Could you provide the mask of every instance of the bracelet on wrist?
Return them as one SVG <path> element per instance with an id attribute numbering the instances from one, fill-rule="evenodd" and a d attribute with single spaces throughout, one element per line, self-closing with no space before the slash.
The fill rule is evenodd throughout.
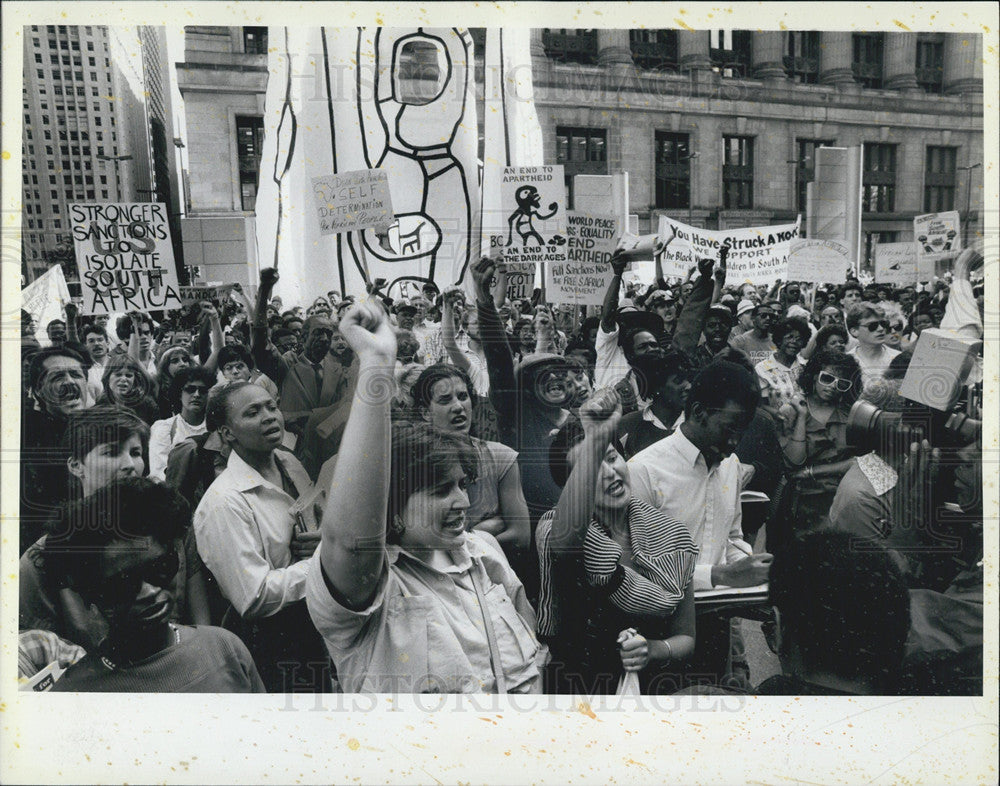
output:
<path id="1" fill-rule="evenodd" d="M 672 651 L 672 646 L 668 640 L 664 640 L 664 644 L 667 651 L 667 655 L 666 660 L 672 660 L 673 656 Z"/>

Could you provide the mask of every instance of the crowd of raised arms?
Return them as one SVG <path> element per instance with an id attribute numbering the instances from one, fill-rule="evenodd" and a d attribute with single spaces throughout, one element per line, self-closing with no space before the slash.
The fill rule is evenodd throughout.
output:
<path id="1" fill-rule="evenodd" d="M 686 693 L 972 695 L 982 690 L 983 515 L 981 449 L 982 255 L 969 249 L 954 257 L 942 278 L 904 287 L 847 280 L 837 286 L 778 281 L 767 287 L 726 281 L 726 257 L 700 260 L 686 278 L 622 284 L 627 262 L 617 253 L 603 307 L 548 304 L 544 292 L 510 303 L 503 258 L 481 258 L 464 289 L 414 285 L 393 298 L 373 285 L 361 293 L 326 292 L 301 305 L 272 297 L 279 273 L 263 268 L 252 302 L 240 291 L 177 311 L 82 317 L 71 304 L 37 342 L 31 318 L 22 311 L 22 376 L 19 675 L 30 682 L 49 669 L 51 690 L 166 692 L 445 692 L 613 694 L 624 681 L 644 694 Z M 762 680 L 749 672 L 744 617 L 757 621 L 781 666 Z M 945 407 L 932 408 L 908 391 L 914 385 L 934 395 L 964 346 L 963 366 Z M 729 591 L 758 597 L 756 603 L 720 604 Z"/>

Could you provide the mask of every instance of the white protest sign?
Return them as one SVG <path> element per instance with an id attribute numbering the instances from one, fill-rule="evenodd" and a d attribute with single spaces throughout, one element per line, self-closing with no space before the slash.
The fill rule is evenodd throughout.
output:
<path id="1" fill-rule="evenodd" d="M 891 284 L 897 286 L 915 285 L 918 281 L 918 250 L 916 242 L 901 242 L 899 243 L 880 243 L 875 247 L 874 278 L 875 282 Z"/>
<path id="2" fill-rule="evenodd" d="M 661 215 L 659 225 L 661 239 L 665 242 L 673 237 L 661 256 L 664 276 L 681 276 L 701 258 L 718 259 L 720 247 L 728 246 L 727 269 L 727 283 L 737 285 L 747 283 L 756 284 L 770 284 L 778 279 L 787 280 L 788 258 L 790 243 L 800 237 L 800 223 L 721 230 L 708 230 L 690 226 Z"/>
<path id="3" fill-rule="evenodd" d="M 509 167 L 504 169 L 501 185 L 501 206 L 505 227 L 489 227 L 491 251 L 501 250 L 510 270 L 523 270 L 529 265 L 533 271 L 535 264 L 565 261 L 566 254 L 566 214 L 563 166 L 538 166 L 534 167 Z"/>
<path id="4" fill-rule="evenodd" d="M 961 250 L 961 225 L 958 211 L 950 211 L 939 213 L 920 215 L 913 218 L 914 238 L 917 244 L 917 273 L 919 281 L 928 281 L 934 277 L 936 261 Z"/>
<path id="5" fill-rule="evenodd" d="M 388 229 L 394 220 L 387 173 L 380 169 L 352 171 L 312 178 L 312 186 L 321 234 L 328 235 L 370 228 Z"/>
<path id="6" fill-rule="evenodd" d="M 566 261 L 552 263 L 546 267 L 546 299 L 552 303 L 568 303 L 578 305 L 600 305 L 613 277 L 610 260 L 617 243 L 618 221 L 614 215 L 594 215 L 571 211 L 567 215 L 568 239 Z"/>
<path id="7" fill-rule="evenodd" d="M 83 294 L 83 305 L 79 313 L 86 315 L 133 311 L 143 312 L 177 308 L 181 306 L 166 207 L 160 203 L 102 203 L 98 204 L 71 204 L 69 208 L 77 262 Z"/>
<path id="8" fill-rule="evenodd" d="M 789 247 L 787 281 L 840 284 L 846 281 L 848 272 L 853 269 L 852 251 L 845 245 L 833 240 L 807 239 L 799 239 L 791 242 Z"/>
<path id="9" fill-rule="evenodd" d="M 47 334 L 45 328 L 53 319 L 65 320 L 64 307 L 71 299 L 61 265 L 56 264 L 21 291 L 22 309 L 33 317 L 36 328 L 35 338 L 44 345 L 47 341 Z"/>

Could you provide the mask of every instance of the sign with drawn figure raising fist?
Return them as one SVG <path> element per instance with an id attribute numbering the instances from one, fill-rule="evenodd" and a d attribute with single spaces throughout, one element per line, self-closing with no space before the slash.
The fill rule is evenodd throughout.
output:
<path id="1" fill-rule="evenodd" d="M 502 252 L 511 271 L 529 267 L 533 271 L 537 264 L 565 261 L 567 239 L 564 173 L 562 166 L 538 166 L 534 167 L 509 167 L 504 169 L 501 184 L 501 215 L 483 216 L 484 230 L 489 233 L 491 250 Z"/>

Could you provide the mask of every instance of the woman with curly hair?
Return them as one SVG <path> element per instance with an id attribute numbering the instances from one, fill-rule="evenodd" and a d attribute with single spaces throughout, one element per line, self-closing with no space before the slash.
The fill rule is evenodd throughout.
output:
<path id="1" fill-rule="evenodd" d="M 827 520 L 830 507 L 839 482 L 850 466 L 854 453 L 848 446 L 846 438 L 847 422 L 850 409 L 862 391 L 861 370 L 853 356 L 830 350 L 819 350 L 811 357 L 799 376 L 799 385 L 805 396 L 791 400 L 797 414 L 790 436 L 784 445 L 786 465 L 797 484 L 798 503 L 795 520 L 817 525 Z"/>
<path id="2" fill-rule="evenodd" d="M 175 375 L 182 369 L 197 365 L 196 361 L 192 357 L 188 347 L 180 346 L 173 346 L 165 350 L 160 356 L 157 362 L 157 373 L 158 393 L 157 400 L 160 419 L 167 418 L 174 414 L 170 396 L 171 383 Z"/>
<path id="3" fill-rule="evenodd" d="M 131 410 L 148 425 L 159 419 L 159 408 L 155 398 L 156 384 L 139 362 L 127 355 L 115 355 L 109 360 L 102 377 L 103 393 L 97 403 L 118 405 L 126 407 Z"/>

